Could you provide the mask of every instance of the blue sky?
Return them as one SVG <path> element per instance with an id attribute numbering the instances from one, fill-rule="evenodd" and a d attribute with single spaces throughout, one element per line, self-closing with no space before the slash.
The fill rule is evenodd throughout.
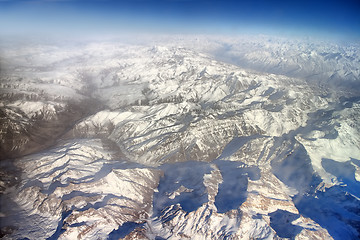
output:
<path id="1" fill-rule="evenodd" d="M 360 0 L 331 0 L 327 1 L 305 0 L 272 1 L 260 0 L 249 1 L 219 0 L 107 0 L 0 0 L 0 34 L 25 34 L 32 35 L 43 34 L 48 35 L 81 36 L 112 35 L 132 33 L 162 33 L 191 34 L 195 33 L 208 34 L 239 34 L 246 33 L 275 34 L 280 33 L 306 35 L 333 35 L 360 38 Z"/>

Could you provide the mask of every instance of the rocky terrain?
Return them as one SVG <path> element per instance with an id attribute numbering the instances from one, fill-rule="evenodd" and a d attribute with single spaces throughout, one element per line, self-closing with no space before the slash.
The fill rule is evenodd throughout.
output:
<path id="1" fill-rule="evenodd" d="M 262 37 L 231 39 L 207 39 L 186 37 L 138 44 L 126 44 L 114 41 L 76 45 L 42 44 L 1 47 L 0 131 L 1 181 L 1 236 L 5 239 L 356 239 L 360 237 L 360 133 L 360 96 L 358 89 L 360 78 L 360 54 L 358 46 Z"/>

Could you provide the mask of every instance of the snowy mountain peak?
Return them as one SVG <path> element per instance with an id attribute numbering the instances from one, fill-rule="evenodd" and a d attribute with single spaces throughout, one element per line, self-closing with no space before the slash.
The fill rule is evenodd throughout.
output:
<path id="1" fill-rule="evenodd" d="M 201 41 L 183 37 L 181 43 L 160 41 L 152 45 L 133 45 L 117 43 L 93 43 L 75 47 L 42 45 L 7 49 L 1 61 L 5 62 L 1 76 L 0 138 L 1 142 L 1 197 L 5 207 L 1 209 L 1 236 L 11 239 L 31 238 L 68 239 L 226 239 L 355 239 L 359 237 L 358 226 L 360 222 L 359 210 L 360 128 L 358 123 L 360 100 L 357 89 L 347 90 L 358 85 L 359 53 L 357 46 L 331 45 L 273 38 L 208 39 Z M 335 88 L 343 83 L 345 88 Z"/>

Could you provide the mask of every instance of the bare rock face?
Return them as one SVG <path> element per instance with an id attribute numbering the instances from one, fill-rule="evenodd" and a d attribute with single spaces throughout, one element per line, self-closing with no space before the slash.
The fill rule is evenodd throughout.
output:
<path id="1" fill-rule="evenodd" d="M 53 47 L 23 48 L 21 55 L 15 51 L 4 52 L 7 64 L 1 74 L 0 137 L 1 164 L 0 179 L 1 201 L 1 237 L 6 239 L 283 239 L 355 239 L 359 237 L 360 212 L 359 203 L 360 139 L 359 114 L 360 98 L 355 91 L 336 91 L 334 78 L 329 79 L 329 88 L 322 85 L 332 70 L 334 58 L 328 53 L 337 49 L 329 47 L 326 51 L 318 45 L 299 44 L 299 52 L 305 45 L 312 49 L 305 55 L 326 71 L 318 81 L 302 76 L 315 71 L 301 56 L 289 56 L 287 50 L 275 53 L 285 60 L 274 70 L 274 56 L 261 54 L 272 49 L 258 49 L 251 54 L 236 47 L 225 56 L 215 55 L 210 41 L 207 46 L 178 47 L 175 40 L 172 44 L 160 42 L 163 46 L 136 46 L 113 43 L 86 44 L 78 48 Z M 359 78 L 357 70 L 359 61 L 344 60 L 338 62 L 344 71 L 353 71 L 351 77 L 341 72 L 346 84 Z M 253 71 L 219 61 L 210 56 L 222 57 L 237 56 L 242 52 L 247 67 L 261 66 Z M 289 65 L 295 65 L 291 75 L 283 71 Z M 33 57 L 35 51 L 44 52 L 46 56 Z M 273 39 L 292 48 L 297 45 Z M 342 56 L 350 55 L 345 46 Z M 185 39 L 183 44 L 190 46 L 191 40 Z M 249 42 L 250 50 L 256 46 Z M 197 53 L 199 49 L 207 54 Z M 359 53 L 352 57 L 358 59 Z"/>

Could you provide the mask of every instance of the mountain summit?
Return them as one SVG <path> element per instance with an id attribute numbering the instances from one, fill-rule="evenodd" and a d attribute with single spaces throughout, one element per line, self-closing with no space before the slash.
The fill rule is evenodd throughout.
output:
<path id="1" fill-rule="evenodd" d="M 1 236 L 5 239 L 356 239 L 360 237 L 360 136 L 360 93 L 360 52 L 357 45 L 344 45 L 264 37 L 225 39 L 184 37 L 141 44 L 125 44 L 117 42 L 88 43 L 79 45 L 44 44 L 2 48 L 1 69 L 0 148 L 1 154 Z"/>

